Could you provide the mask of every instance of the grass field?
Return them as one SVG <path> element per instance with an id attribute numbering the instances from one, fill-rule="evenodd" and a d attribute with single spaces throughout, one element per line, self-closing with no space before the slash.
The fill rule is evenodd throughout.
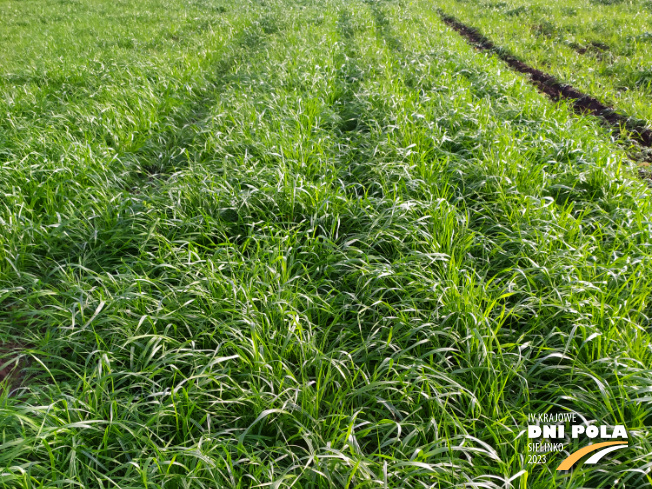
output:
<path id="1" fill-rule="evenodd" d="M 323 0 L 144 0 L 138 4 L 100 0 L 0 0 L 0 376 L 0 488 L 327 488 L 643 488 L 652 484 L 652 343 L 652 196 L 622 142 L 595 118 L 576 114 L 568 102 L 553 103 L 496 57 L 477 52 L 439 19 L 438 7 L 462 18 L 480 6 L 418 0 L 360 1 Z M 527 414 L 573 412 L 599 424 L 628 426 L 628 454 L 563 473 L 554 470 L 567 453 L 549 454 L 547 464 L 528 463 Z"/>

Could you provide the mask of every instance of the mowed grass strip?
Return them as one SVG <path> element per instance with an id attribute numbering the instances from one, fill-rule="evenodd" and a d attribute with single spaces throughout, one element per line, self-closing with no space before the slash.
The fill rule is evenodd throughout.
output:
<path id="1" fill-rule="evenodd" d="M 506 487 L 529 483 L 531 487 L 641 486 L 648 479 L 650 403 L 650 196 L 604 129 L 589 118 L 577 118 L 567 105 L 553 105 L 496 60 L 480 56 L 441 23 L 428 3 L 290 2 L 286 0 L 243 8 L 223 3 L 230 27 L 195 37 L 206 49 L 187 49 L 187 59 L 165 49 L 150 84 L 131 82 L 134 68 L 102 86 L 115 118 L 86 123 L 99 112 L 90 94 L 41 109 L 46 94 L 27 84 L 20 121 L 34 132 L 14 131 L 3 155 L 2 257 L 0 330 L 3 340 L 22 344 L 26 378 L 21 389 L 4 389 L 0 401 L 0 483 L 7 487 L 71 486 L 132 487 Z M 605 462 L 602 471 L 579 469 L 568 475 L 556 475 L 554 457 L 544 466 L 527 465 L 526 414 L 570 409 L 605 424 L 626 424 L 630 431 L 629 457 Z M 154 107 L 133 125 L 130 110 L 144 99 Z M 112 97 L 110 91 L 129 90 L 129 98 Z M 14 350 L 2 353 L 4 361 L 17 361 Z M 16 88 L 8 82 L 2 96 Z M 19 113 L 7 104 L 6 115 Z"/>

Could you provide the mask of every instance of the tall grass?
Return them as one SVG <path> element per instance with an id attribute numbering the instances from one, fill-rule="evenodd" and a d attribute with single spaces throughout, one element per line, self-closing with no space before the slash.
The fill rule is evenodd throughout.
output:
<path id="1" fill-rule="evenodd" d="M 576 117 L 567 105 L 553 105 L 495 59 L 479 55 L 441 24 L 428 2 L 240 2 L 146 3 L 122 17 L 118 7 L 91 0 L 80 4 L 98 13 L 93 30 L 112 38 L 118 47 L 99 46 L 96 61 L 68 37 L 54 48 L 32 28 L 32 42 L 16 36 L 4 41 L 4 52 L 25 53 L 41 74 L 17 63 L 3 69 L 0 240 L 0 339 L 21 345 L 21 355 L 2 350 L 2 362 L 17 362 L 26 378 L 0 394 L 0 483 L 1 487 L 534 487 L 641 487 L 650 480 L 650 288 L 651 256 L 650 191 L 636 179 L 625 155 L 594 119 Z M 554 470 L 563 453 L 538 466 L 527 464 L 526 414 L 566 410 L 605 424 L 626 424 L 630 434 L 629 457 L 614 457 L 597 469 L 582 468 L 559 476 Z M 161 43 L 123 45 L 144 22 Z M 163 41 L 159 30 L 187 18 L 178 40 Z M 25 14 L 50 4 L 7 3 Z M 68 33 L 77 23 L 66 17 L 51 27 Z"/>

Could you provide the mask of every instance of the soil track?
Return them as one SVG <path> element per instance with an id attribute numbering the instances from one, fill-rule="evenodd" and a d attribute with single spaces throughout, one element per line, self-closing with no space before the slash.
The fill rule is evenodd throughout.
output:
<path id="1" fill-rule="evenodd" d="M 530 75 L 533 84 L 542 92 L 554 100 L 566 99 L 572 100 L 576 111 L 583 114 L 589 113 L 602 119 L 619 133 L 625 128 L 638 143 L 645 147 L 652 148 L 652 130 L 648 129 L 643 125 L 632 121 L 630 117 L 616 112 L 609 106 L 569 85 L 562 84 L 553 76 L 531 67 L 496 45 L 477 30 L 462 23 L 455 18 L 439 11 L 440 16 L 444 22 L 466 38 L 469 43 L 484 51 L 489 51 L 495 54 L 513 69 L 521 73 Z"/>
<path id="2" fill-rule="evenodd" d="M 588 45 L 582 45 L 575 43 L 570 43 L 568 46 L 575 50 L 575 52 L 581 55 L 587 55 L 594 56 L 597 60 L 602 61 L 606 59 L 609 54 L 610 50 L 609 46 L 605 44 L 598 42 L 591 41 Z"/>

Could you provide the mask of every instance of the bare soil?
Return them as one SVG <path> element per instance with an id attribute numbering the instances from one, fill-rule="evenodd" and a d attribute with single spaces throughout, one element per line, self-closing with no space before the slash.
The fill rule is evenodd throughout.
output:
<path id="1" fill-rule="evenodd" d="M 571 43 L 570 45 L 578 54 L 583 55 L 591 55 L 601 61 L 607 59 L 610 51 L 610 46 L 600 42 L 592 41 L 587 45 L 582 45 L 575 43 Z"/>

